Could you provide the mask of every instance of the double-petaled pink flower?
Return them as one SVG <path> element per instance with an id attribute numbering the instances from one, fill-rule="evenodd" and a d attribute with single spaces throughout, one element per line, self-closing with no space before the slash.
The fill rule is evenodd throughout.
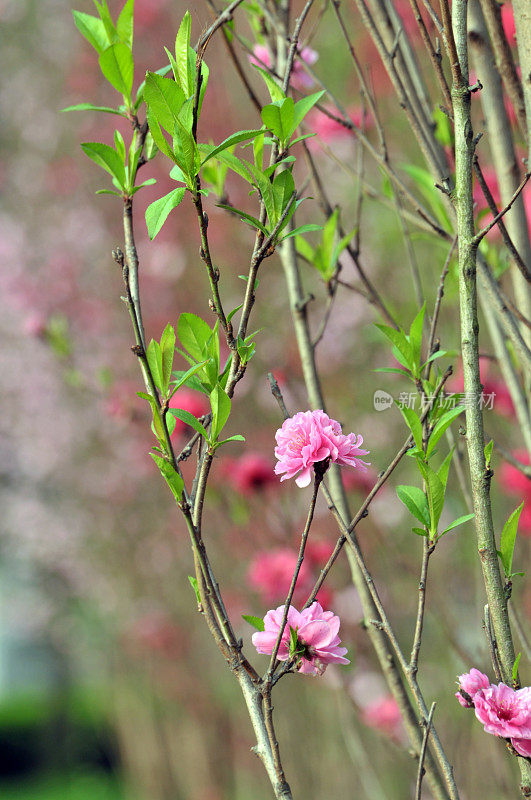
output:
<path id="1" fill-rule="evenodd" d="M 286 625 L 283 632 L 277 656 L 279 661 L 286 661 L 295 654 L 297 658 L 297 670 L 303 674 L 322 675 L 329 663 L 348 664 L 349 660 L 344 657 L 347 652 L 346 648 L 340 646 L 341 641 L 338 635 L 341 620 L 331 611 L 324 611 L 318 602 L 314 602 L 310 607 L 299 612 L 293 606 L 289 607 Z M 272 654 L 282 625 L 284 605 L 276 609 L 268 611 L 264 619 L 264 631 L 253 633 L 252 642 L 260 654 Z M 297 639 L 296 654 L 290 647 L 292 640 L 291 630 L 295 631 Z"/>
<path id="2" fill-rule="evenodd" d="M 460 704 L 464 707 L 472 707 L 475 695 L 482 689 L 488 689 L 490 684 L 488 677 L 475 668 L 472 668 L 469 673 L 466 673 L 459 676 L 459 689 L 464 691 L 471 698 L 472 706 L 459 691 L 455 694 Z"/>
<path id="3" fill-rule="evenodd" d="M 281 481 L 294 477 L 298 486 L 304 487 L 310 484 L 313 465 L 322 462 L 331 461 L 344 466 L 346 465 L 365 469 L 368 464 L 358 457 L 370 452 L 359 447 L 363 442 L 363 436 L 352 433 L 344 435 L 339 423 L 331 418 L 322 410 L 298 412 L 298 413 L 284 421 L 283 425 L 276 433 L 277 446 L 274 453 L 278 461 L 275 467 L 276 474 L 282 475 Z"/>
<path id="4" fill-rule="evenodd" d="M 456 695 L 460 703 L 465 707 L 473 707 L 477 718 L 483 725 L 486 732 L 504 739 L 510 739 L 512 745 L 519 754 L 525 757 L 531 758 L 531 686 L 516 690 L 502 683 L 489 685 L 488 677 L 474 668 L 468 673 L 459 677 L 460 688 L 470 696 L 471 702 L 467 702 L 458 691 Z"/>

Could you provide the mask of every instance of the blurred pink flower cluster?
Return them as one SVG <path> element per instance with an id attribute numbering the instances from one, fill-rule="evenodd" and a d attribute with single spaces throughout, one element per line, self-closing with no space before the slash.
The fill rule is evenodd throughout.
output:
<path id="1" fill-rule="evenodd" d="M 486 732 L 505 739 L 510 739 L 512 745 L 519 754 L 525 757 L 531 758 L 531 686 L 516 690 L 502 683 L 496 685 L 490 683 L 488 677 L 473 667 L 470 672 L 459 676 L 459 691 L 455 695 L 462 706 L 468 708 L 474 708 L 477 719 L 482 723 Z M 468 697 L 463 696 L 461 692 L 465 693 Z"/>
<path id="2" fill-rule="evenodd" d="M 247 580 L 250 587 L 259 593 L 262 602 L 268 604 L 285 598 L 288 592 L 295 569 L 298 555 L 297 550 L 287 547 L 281 547 L 257 553 L 250 565 L 247 575 Z M 306 546 L 305 557 L 300 569 L 293 599 L 296 604 L 302 604 L 310 594 L 316 581 L 319 570 L 324 566 L 332 551 L 332 546 L 325 542 L 314 542 L 309 541 Z M 322 587 L 316 598 L 325 606 L 331 602 L 332 592 L 326 587 Z"/>
<path id="3" fill-rule="evenodd" d="M 367 464 L 358 457 L 370 452 L 359 448 L 364 439 L 361 435 L 351 434 L 343 435 L 340 423 L 330 418 L 322 409 L 313 411 L 299 412 L 292 417 L 285 420 L 282 426 L 276 433 L 277 446 L 274 453 L 278 461 L 275 469 L 276 475 L 282 475 L 281 482 L 295 476 L 298 487 L 308 486 L 311 481 L 312 469 L 315 464 L 329 460 L 342 466 L 359 467 L 364 470 Z"/>
<path id="4" fill-rule="evenodd" d="M 281 661 L 287 661 L 290 657 L 290 628 L 297 632 L 298 671 L 305 674 L 322 675 L 329 663 L 346 664 L 351 662 L 344 657 L 348 650 L 340 645 L 341 641 L 339 637 L 340 619 L 330 611 L 325 611 L 317 601 L 299 613 L 293 606 L 289 607 L 286 624 L 283 631 L 277 657 Z M 260 654 L 272 654 L 282 626 L 284 606 L 280 606 L 276 609 L 268 611 L 264 619 L 264 631 L 253 633 L 252 642 Z"/>
<path id="5" fill-rule="evenodd" d="M 302 62 L 311 67 L 318 59 L 318 53 L 309 47 L 303 47 L 298 53 L 293 65 L 290 80 L 291 85 L 297 89 L 302 90 L 313 87 L 314 82 L 311 76 L 306 72 Z M 264 45 L 256 44 L 253 49 L 253 55 L 249 56 L 250 62 L 263 69 L 271 69 L 273 62 L 272 56 L 268 47 Z"/>
<path id="6" fill-rule="evenodd" d="M 519 520 L 518 530 L 524 536 L 531 537 L 531 480 L 524 475 L 521 471 L 511 464 L 504 462 L 500 471 L 500 482 L 504 490 L 509 494 L 514 495 L 519 499 L 519 503 L 523 498 L 524 504 Z M 517 450 L 513 455 L 521 462 L 528 465 L 530 464 L 529 454 L 524 450 Z"/>

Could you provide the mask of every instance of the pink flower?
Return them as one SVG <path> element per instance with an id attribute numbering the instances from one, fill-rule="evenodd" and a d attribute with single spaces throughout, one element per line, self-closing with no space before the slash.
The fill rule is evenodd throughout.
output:
<path id="1" fill-rule="evenodd" d="M 531 739 L 512 738 L 511 743 L 515 749 L 519 754 L 523 756 L 531 759 Z"/>
<path id="2" fill-rule="evenodd" d="M 170 408 L 182 409 L 190 413 L 197 418 L 202 416 L 208 412 L 207 404 L 203 397 L 197 392 L 186 389 L 181 389 L 176 392 L 171 399 L 169 405 Z M 180 436 L 188 430 L 190 430 L 184 422 L 176 418 L 176 423 L 175 428 L 172 434 L 172 438 Z"/>
<path id="3" fill-rule="evenodd" d="M 238 492 L 248 495 L 261 490 L 272 484 L 276 484 L 276 479 L 273 466 L 267 458 L 258 452 L 248 452 L 230 464 L 229 479 Z"/>
<path id="4" fill-rule="evenodd" d="M 361 455 L 366 455 L 369 451 L 360 449 L 364 437 L 352 434 L 344 435 L 338 422 L 332 419 L 322 410 L 298 412 L 298 413 L 284 421 L 281 429 L 277 430 L 275 437 L 277 442 L 275 453 L 278 462 L 275 467 L 275 474 L 282 475 L 281 481 L 297 476 L 295 481 L 300 488 L 309 485 L 313 465 L 329 459 L 337 464 L 365 468 L 367 463 L 357 458 Z"/>
<path id="5" fill-rule="evenodd" d="M 372 701 L 362 709 L 362 718 L 365 724 L 380 731 L 394 739 L 400 739 L 402 732 L 402 717 L 396 700 L 391 695 L 387 695 L 378 699 Z"/>
<path id="6" fill-rule="evenodd" d="M 484 726 L 485 731 L 494 735 L 506 738 L 527 739 L 531 738 L 531 688 L 527 687 L 516 691 L 504 683 L 479 690 L 474 697 L 474 704 L 476 717 Z"/>
<path id="7" fill-rule="evenodd" d="M 280 548 L 267 552 L 258 553 L 251 563 L 248 573 L 248 581 L 251 587 L 259 592 L 265 603 L 270 603 L 287 595 L 295 569 L 298 555 L 296 551 L 288 548 Z M 312 589 L 313 583 L 309 568 L 303 561 L 299 574 L 294 597 L 304 601 Z"/>
<path id="8" fill-rule="evenodd" d="M 501 19 L 505 35 L 511 47 L 515 44 L 516 36 L 516 29 L 513 10 L 511 5 L 505 2 L 501 7 Z"/>
<path id="9" fill-rule="evenodd" d="M 329 663 L 346 664 L 351 663 L 344 657 L 348 649 L 340 647 L 339 630 L 341 620 L 330 611 L 323 611 L 322 606 L 316 601 L 310 607 L 299 612 L 292 606 L 290 606 L 277 657 L 281 661 L 287 661 L 290 657 L 290 627 L 297 632 L 299 662 L 297 662 L 297 670 L 303 674 L 322 675 Z M 264 619 L 265 628 L 263 632 L 253 633 L 252 641 L 258 652 L 264 654 L 272 654 L 281 628 L 284 610 L 284 605 L 274 610 L 268 611 Z"/>
<path id="10" fill-rule="evenodd" d="M 475 668 L 472 668 L 469 673 L 466 673 L 459 676 L 459 689 L 467 693 L 473 702 L 476 694 L 482 689 L 488 689 L 490 684 L 488 677 Z M 455 695 L 462 706 L 467 708 L 469 707 L 473 707 L 463 696 L 459 690 Z"/>
<path id="11" fill-rule="evenodd" d="M 345 126 L 318 110 L 315 110 L 308 119 L 309 123 L 318 137 L 327 144 L 331 144 L 338 141 L 352 138 L 352 133 Z M 369 113 L 364 115 L 362 107 L 353 107 L 348 111 L 348 115 L 356 127 L 367 129 L 373 127 L 373 120 Z M 316 147 L 316 138 L 308 140 L 313 149 Z"/>
<path id="12" fill-rule="evenodd" d="M 310 66 L 314 64 L 318 58 L 318 53 L 309 47 L 304 47 L 298 54 L 293 65 L 290 82 L 293 87 L 301 90 L 313 86 L 314 81 L 305 71 L 301 63 L 301 60 Z M 253 47 L 253 55 L 249 56 L 249 62 L 263 69 L 270 69 L 272 65 L 272 56 L 269 48 L 263 45 L 257 44 Z"/>

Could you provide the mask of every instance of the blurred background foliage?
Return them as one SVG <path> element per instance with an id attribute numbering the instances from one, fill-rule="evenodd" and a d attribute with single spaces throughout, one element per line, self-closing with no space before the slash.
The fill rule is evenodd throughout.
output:
<path id="1" fill-rule="evenodd" d="M 103 177 L 81 153 L 79 141 L 111 141 L 115 124 L 129 137 L 127 121 L 94 113 L 59 114 L 61 108 L 84 100 L 105 105 L 116 102 L 98 72 L 95 55 L 73 26 L 71 7 L 91 13 L 89 0 L 2 0 L 1 181 L 3 200 L 0 221 L 2 347 L 0 373 L 4 398 L 1 431 L 0 791 L 6 800 L 122 800 L 266 800 L 270 791 L 256 757 L 250 752 L 251 730 L 236 687 L 199 618 L 188 580 L 192 560 L 184 527 L 148 454 L 152 442 L 146 410 L 134 392 L 141 389 L 119 273 L 109 253 L 122 239 L 119 200 L 93 196 Z M 270 480 L 278 410 L 267 388 L 266 371 L 275 372 L 291 411 L 308 408 L 279 261 L 275 255 L 263 265 L 253 328 L 261 328 L 255 356 L 234 402 L 234 423 L 248 442 L 227 448 L 214 467 L 205 529 L 232 617 L 248 646 L 251 632 L 240 613 L 262 614 L 286 589 L 269 598 L 251 570 L 261 552 L 295 547 L 306 512 L 307 492 Z M 343 561 L 331 575 L 328 600 L 342 620 L 342 635 L 353 664 L 318 681 L 294 676 L 280 685 L 275 703 L 286 769 L 296 797 L 409 797 L 415 772 L 360 623 L 361 612 Z M 473 665 L 489 670 L 481 627 L 483 591 L 470 524 L 443 539 L 432 562 L 421 673 L 426 696 L 437 700 L 437 719 L 465 798 L 500 799 L 500 786 L 510 795 L 512 762 L 498 757 L 499 785 L 493 788 L 486 767 L 503 746 L 457 706 L 453 677 Z M 332 416 L 365 437 L 374 475 L 386 467 L 407 431 L 396 408 L 375 412 L 373 391 L 410 391 L 400 378 L 371 371 L 393 363 L 372 322 L 380 320 L 363 297 L 345 289 L 339 293 L 317 356 Z M 147 334 L 156 336 L 185 309 L 209 318 L 206 278 L 200 262 L 192 203 L 184 202 L 151 244 L 143 221 L 145 206 L 171 189 L 167 165 L 159 157 L 143 169 L 158 184 L 140 191 L 134 208 Z M 411 638 L 422 543 L 392 487 L 413 477 L 412 467 L 404 462 L 359 529 L 361 542 L 402 641 Z M 363 196 L 361 260 L 400 323 L 408 326 L 416 310 L 399 219 L 384 201 L 387 189 L 377 168 L 366 158 L 362 174 L 377 196 Z M 202 140 L 220 141 L 232 132 L 258 123 L 218 37 L 207 50 L 211 75 L 201 122 Z M 211 245 L 222 276 L 221 289 L 227 308 L 239 304 L 254 234 L 216 206 L 214 197 L 206 200 Z M 187 5 L 179 0 L 136 0 L 135 86 L 147 70 L 161 67 Z M 413 141 L 382 68 L 351 9 L 343 9 L 376 94 L 395 162 L 419 164 Z M 360 157 L 353 139 L 342 135 L 312 146 L 332 201 L 341 205 L 344 227 L 350 229 L 359 188 Z M 359 89 L 331 13 L 325 13 L 310 42 L 320 55 L 314 70 L 348 108 L 359 107 Z M 446 251 L 434 238 L 414 233 L 415 251 L 428 308 L 432 307 Z M 487 433 L 514 449 L 519 443 L 495 365 L 485 359 L 496 396 L 486 421 Z M 440 331 L 444 349 L 459 349 L 454 264 L 446 286 Z M 304 274 L 313 328 L 318 329 L 326 301 L 326 287 L 309 266 Z M 495 455 L 494 510 L 500 526 L 520 500 L 499 484 L 500 460 Z M 323 504 L 311 533 L 318 554 L 334 544 L 337 534 Z M 467 511 L 454 474 L 445 512 L 448 522 Z M 230 176 L 225 189 L 232 205 L 247 207 L 247 189 Z M 206 4 L 193 3 L 193 39 L 211 19 Z M 530 590 L 522 580 L 512 591 L 523 616 L 531 607 Z M 353 508 L 363 499 L 367 483 L 350 474 L 349 493 Z M 316 202 L 309 200 L 300 211 L 300 222 L 320 221 Z M 529 556 L 529 538 L 518 543 L 517 567 Z M 258 472 L 240 459 L 245 451 L 259 458 Z M 354 267 L 346 262 L 343 280 L 355 282 Z M 302 153 L 294 173 L 305 179 Z M 251 75 L 253 85 L 266 102 L 260 81 Z M 187 432 L 181 427 L 174 436 L 184 445 Z M 400 9 L 413 31 L 407 2 Z"/>

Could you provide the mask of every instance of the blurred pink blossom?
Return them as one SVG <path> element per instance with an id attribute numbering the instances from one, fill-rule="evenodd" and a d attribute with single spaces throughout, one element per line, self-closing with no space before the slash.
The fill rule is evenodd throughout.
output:
<path id="1" fill-rule="evenodd" d="M 207 402 L 200 393 L 187 389 L 181 389 L 176 392 L 171 399 L 169 405 L 170 408 L 181 409 L 187 411 L 197 418 L 205 415 L 208 411 Z M 175 428 L 172 434 L 172 438 L 181 436 L 188 430 L 188 426 L 182 421 L 177 418 Z"/>
<path id="2" fill-rule="evenodd" d="M 314 602 L 310 607 L 299 613 L 294 607 L 290 606 L 277 657 L 281 661 L 287 661 L 290 657 L 290 628 L 296 630 L 300 653 L 300 659 L 297 665 L 298 671 L 305 674 L 322 675 L 329 663 L 346 664 L 351 663 L 344 657 L 348 649 L 339 646 L 341 641 L 338 635 L 341 620 L 330 611 L 324 611 L 318 602 Z M 275 610 L 268 611 L 264 619 L 265 628 L 263 632 L 253 633 L 252 641 L 258 652 L 264 654 L 272 654 L 282 625 L 284 606 L 280 606 Z"/>
<path id="3" fill-rule="evenodd" d="M 281 481 L 297 476 L 295 481 L 299 487 L 308 486 L 311 480 L 312 467 L 317 463 L 330 460 L 342 466 L 346 465 L 365 469 L 366 463 L 358 457 L 370 452 L 359 448 L 364 438 L 360 435 L 352 434 L 344 435 L 338 422 L 332 419 L 322 410 L 298 412 L 298 413 L 284 421 L 281 429 L 277 430 L 276 435 L 277 446 L 274 453 L 278 461 L 274 473 L 282 475 Z"/>
<path id="4" fill-rule="evenodd" d="M 305 62 L 308 66 L 312 66 L 318 59 L 318 53 L 309 47 L 304 47 L 298 53 L 293 65 L 290 80 L 292 86 L 300 90 L 312 87 L 314 82 L 311 76 L 307 74 L 301 62 Z M 268 47 L 264 45 L 256 44 L 253 49 L 253 55 L 249 56 L 250 63 L 254 64 L 263 69 L 271 69 L 273 61 L 271 53 Z"/>
<path id="5" fill-rule="evenodd" d="M 320 111 L 316 109 L 308 119 L 309 124 L 320 139 L 328 145 L 339 140 L 349 139 L 352 135 L 348 128 Z M 366 129 L 373 127 L 374 123 L 372 117 L 368 114 L 364 114 L 362 107 L 352 107 L 347 114 L 357 128 Z M 314 140 L 310 138 L 309 143 L 312 147 L 316 146 Z"/>
<path id="6" fill-rule="evenodd" d="M 486 732 L 504 738 L 531 739 L 531 687 L 515 690 L 502 683 L 478 691 L 474 697 L 474 704 L 476 717 L 484 726 Z"/>
<path id="7" fill-rule="evenodd" d="M 473 702 L 476 693 L 482 689 L 487 689 L 490 684 L 488 677 L 475 668 L 472 668 L 469 673 L 465 673 L 459 676 L 459 689 L 467 693 Z M 468 701 L 463 696 L 459 690 L 455 695 L 459 702 L 464 707 L 472 707 Z"/>
<path id="8" fill-rule="evenodd" d="M 364 723 L 369 726 L 380 731 L 386 735 L 394 739 L 400 739 L 403 733 L 402 724 L 402 717 L 396 700 L 390 695 L 386 695 L 382 697 L 372 701 L 362 709 L 362 718 Z"/>
<path id="9" fill-rule="evenodd" d="M 524 475 L 521 471 L 511 464 L 504 462 L 501 467 L 500 474 L 500 483 L 507 494 L 516 495 L 519 500 L 524 500 L 524 507 L 520 515 L 518 528 L 520 533 L 524 536 L 531 537 L 531 480 Z M 523 450 L 516 450 L 513 455 L 521 462 L 528 465 L 531 463 L 527 451 Z"/>
<path id="10" fill-rule="evenodd" d="M 228 468 L 228 476 L 230 481 L 236 490 L 245 495 L 249 495 L 264 489 L 277 482 L 273 466 L 267 457 L 256 451 L 251 451 L 246 453 L 239 458 L 232 461 Z"/>
<path id="11" fill-rule="evenodd" d="M 269 551 L 258 553 L 252 561 L 248 571 L 248 584 L 259 593 L 264 603 L 270 603 L 287 595 L 295 569 L 298 555 L 296 551 L 288 548 L 280 548 Z M 309 567 L 303 561 L 299 574 L 296 586 L 294 598 L 295 602 L 304 600 L 311 590 L 312 586 L 312 580 Z"/>
<path id="12" fill-rule="evenodd" d="M 501 19 L 505 35 L 510 45 L 514 47 L 516 40 L 516 30 L 513 10 L 511 3 L 505 1 L 501 7 Z"/>

